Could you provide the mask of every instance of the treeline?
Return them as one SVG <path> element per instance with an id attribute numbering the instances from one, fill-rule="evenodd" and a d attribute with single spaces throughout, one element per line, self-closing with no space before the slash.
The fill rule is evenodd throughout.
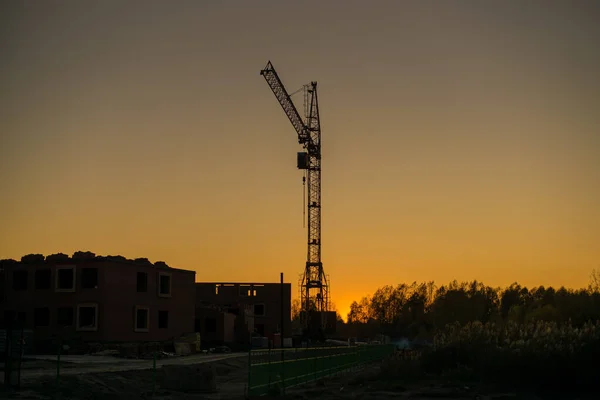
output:
<path id="1" fill-rule="evenodd" d="M 436 376 L 453 381 L 507 386 L 511 390 L 520 387 L 536 390 L 567 393 L 569 399 L 577 392 L 596 392 L 600 373 L 596 366 L 600 353 L 600 273 L 593 271 L 588 288 L 576 289 L 542 287 L 528 288 L 515 283 L 503 289 L 491 287 L 479 282 L 455 282 L 438 287 L 432 282 L 408 285 L 386 286 L 379 289 L 372 295 L 352 303 L 346 324 L 338 324 L 339 336 L 366 338 L 382 333 L 395 338 L 406 337 L 412 339 L 410 345 L 422 349 L 420 357 L 414 360 L 394 359 L 388 361 L 386 371 L 395 382 L 405 379 L 429 379 Z"/>
<path id="2" fill-rule="evenodd" d="M 344 326 L 337 326 L 346 334 L 359 337 L 367 337 L 380 332 L 395 337 L 432 339 L 436 333 L 450 324 L 464 325 L 472 322 L 491 323 L 497 324 L 509 322 L 522 324 L 540 321 L 554 322 L 559 324 L 568 323 L 573 326 L 582 326 L 585 322 L 600 320 L 600 275 L 595 270 L 591 276 L 591 282 L 587 288 L 575 290 L 562 287 L 558 289 L 543 286 L 528 288 L 515 283 L 506 288 L 494 288 L 477 281 L 460 283 L 455 281 L 438 287 L 432 282 L 407 284 L 380 287 L 373 295 L 352 303 Z"/>

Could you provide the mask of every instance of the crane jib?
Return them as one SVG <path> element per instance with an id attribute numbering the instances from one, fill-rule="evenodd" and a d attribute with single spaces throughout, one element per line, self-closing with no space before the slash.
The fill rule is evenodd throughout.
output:
<path id="1" fill-rule="evenodd" d="M 268 67 L 261 71 L 261 74 L 265 79 L 284 111 L 297 133 L 299 142 L 306 147 L 310 146 L 312 141 L 309 128 L 304 123 L 279 77 L 269 61 Z"/>

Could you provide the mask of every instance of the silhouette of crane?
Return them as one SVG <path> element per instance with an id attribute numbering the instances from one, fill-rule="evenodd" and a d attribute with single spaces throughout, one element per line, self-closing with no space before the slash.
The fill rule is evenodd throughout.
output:
<path id="1" fill-rule="evenodd" d="M 329 291 L 328 278 L 324 272 L 321 254 L 321 132 L 317 92 L 317 81 L 303 86 L 304 94 L 304 121 L 301 117 L 273 66 L 270 60 L 260 73 L 265 79 L 294 128 L 298 136 L 298 141 L 305 150 L 297 153 L 297 168 L 305 171 L 302 184 L 308 189 L 303 199 L 307 202 L 304 209 L 308 211 L 307 223 L 308 243 L 306 264 L 300 285 L 301 309 L 300 316 L 305 332 L 324 331 L 326 324 L 326 313 L 329 309 Z"/>

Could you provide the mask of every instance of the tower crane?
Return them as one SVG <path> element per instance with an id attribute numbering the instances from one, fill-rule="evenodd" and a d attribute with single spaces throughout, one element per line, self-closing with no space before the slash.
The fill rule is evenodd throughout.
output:
<path id="1" fill-rule="evenodd" d="M 307 258 L 300 286 L 301 310 L 300 316 L 305 332 L 324 331 L 326 324 L 326 314 L 329 309 L 329 291 L 328 278 L 324 272 L 321 255 L 321 133 L 316 80 L 304 86 L 304 120 L 300 115 L 270 60 L 264 69 L 260 71 L 298 135 L 298 143 L 303 146 L 303 151 L 297 153 L 297 168 L 306 171 L 302 181 L 306 185 L 307 193 L 304 198 L 306 202 L 308 239 L 307 246 Z"/>

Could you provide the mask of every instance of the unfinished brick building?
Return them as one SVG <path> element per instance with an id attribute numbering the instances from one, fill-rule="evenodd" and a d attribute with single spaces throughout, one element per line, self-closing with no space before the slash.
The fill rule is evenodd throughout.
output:
<path id="1" fill-rule="evenodd" d="M 262 336 L 271 337 L 280 331 L 281 321 L 281 283 L 241 283 L 219 282 L 196 283 L 196 331 L 201 332 L 203 337 L 214 337 L 216 333 L 221 331 L 220 319 L 215 321 L 215 316 L 211 315 L 205 311 L 207 307 L 219 306 L 224 312 L 237 315 L 236 331 L 240 332 L 248 328 Z M 284 337 L 291 337 L 291 283 L 284 283 L 283 309 L 284 313 L 283 333 Z M 231 322 L 224 321 L 226 325 L 224 329 L 225 334 L 233 326 Z M 243 318 L 244 324 L 240 323 Z"/>
<path id="2" fill-rule="evenodd" d="M 78 252 L 71 257 L 61 254 L 51 256 L 33 255 L 23 257 L 20 262 L 9 260 L 1 261 L 5 276 L 3 300 L 0 304 L 0 317 L 5 325 L 9 319 L 24 327 L 34 329 L 36 341 L 43 341 L 49 338 L 76 338 L 85 342 L 123 342 L 162 341 L 194 331 L 195 272 L 171 268 L 162 262 L 152 263 L 145 259 L 128 260 L 120 256 L 98 257 L 91 253 Z"/>

